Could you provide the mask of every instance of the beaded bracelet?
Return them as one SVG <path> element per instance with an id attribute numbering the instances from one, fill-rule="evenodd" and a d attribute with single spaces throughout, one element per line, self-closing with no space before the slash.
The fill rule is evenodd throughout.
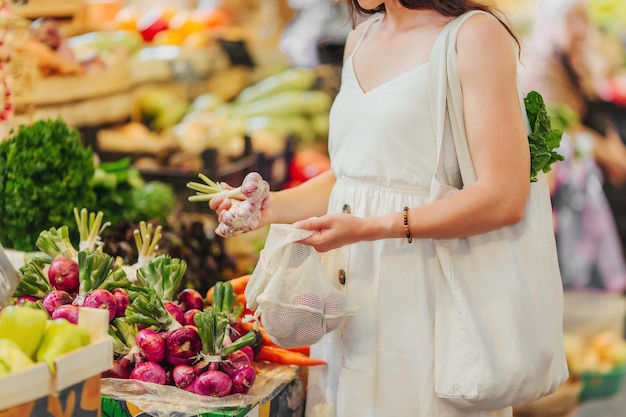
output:
<path id="1" fill-rule="evenodd" d="M 404 229 L 408 243 L 411 243 L 413 239 L 412 238 L 409 227 L 408 222 L 408 210 L 409 210 L 408 206 L 405 206 L 403 210 L 403 221 Z"/>

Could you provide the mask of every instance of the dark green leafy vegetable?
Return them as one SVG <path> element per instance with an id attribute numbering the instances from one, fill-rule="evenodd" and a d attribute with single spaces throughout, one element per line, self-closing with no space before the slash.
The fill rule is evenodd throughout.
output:
<path id="1" fill-rule="evenodd" d="M 94 173 L 93 151 L 89 148 L 84 146 L 77 130 L 68 127 L 64 121 L 58 120 L 41 120 L 29 125 L 23 125 L 11 131 L 8 137 L 0 142 L 0 239 L 5 246 L 24 251 L 36 250 L 35 242 L 40 232 L 54 226 L 73 224 L 73 207 L 92 207 L 97 199 L 89 183 Z"/>
<path id="2" fill-rule="evenodd" d="M 552 164 L 558 161 L 562 161 L 564 157 L 554 150 L 559 147 L 563 131 L 552 128 L 551 121 L 542 96 L 537 91 L 530 91 L 524 99 L 525 106 L 531 129 L 531 133 L 528 135 L 529 145 L 531 156 L 531 165 L 530 182 L 537 182 L 537 177 L 540 172 L 550 172 Z"/>
<path id="3" fill-rule="evenodd" d="M 173 189 L 170 185 L 160 181 L 145 181 L 138 170 L 132 165 L 130 156 L 115 161 L 102 163 L 97 166 L 91 183 L 98 197 L 98 209 L 104 212 L 104 218 L 110 221 L 113 226 L 124 220 L 129 221 L 154 220 L 159 223 L 165 223 L 165 219 L 171 214 L 176 207 L 178 201 Z"/>
<path id="4" fill-rule="evenodd" d="M 131 219 L 142 220 L 142 219 L 155 221 L 159 223 L 165 223 L 167 218 L 174 210 L 178 203 L 177 197 L 171 185 L 158 181 L 154 180 L 146 182 L 144 186 L 132 189 L 131 193 L 132 211 L 127 218 Z"/>

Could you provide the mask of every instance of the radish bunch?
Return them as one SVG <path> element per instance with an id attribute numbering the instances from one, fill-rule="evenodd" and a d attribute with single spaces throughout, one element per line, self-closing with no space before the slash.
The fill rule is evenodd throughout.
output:
<path id="1" fill-rule="evenodd" d="M 25 301 L 40 301 L 52 319 L 64 318 L 73 323 L 77 323 L 79 306 L 106 309 L 109 314 L 109 321 L 125 314 L 125 309 L 129 302 L 129 296 L 125 289 L 131 285 L 121 267 L 114 264 L 114 259 L 110 256 L 99 251 L 86 252 L 82 251 L 77 254 L 77 260 L 59 255 L 51 260 L 49 265 L 35 259 L 26 263 L 19 271 L 21 279 L 14 294 L 18 299 L 18 303 Z"/>
<path id="2" fill-rule="evenodd" d="M 244 179 L 240 187 L 233 189 L 227 189 L 200 173 L 199 176 L 205 184 L 194 182 L 187 183 L 187 187 L 196 190 L 198 194 L 188 197 L 189 201 L 208 201 L 217 196 L 225 197 L 231 199 L 231 207 L 220 215 L 220 222 L 216 230 L 216 234 L 225 237 L 247 232 L 256 229 L 261 219 L 261 212 L 269 198 L 270 190 L 269 184 L 256 172 L 250 172 Z"/>
<path id="3" fill-rule="evenodd" d="M 164 385 L 170 385 L 201 395 L 217 397 L 239 393 L 246 394 L 256 380 L 256 371 L 252 364 L 254 353 L 250 346 L 257 341 L 257 335 L 252 331 L 241 336 L 232 332 L 230 325 L 233 317 L 235 296 L 231 285 L 224 283 L 219 289 L 219 294 L 213 301 L 213 307 L 205 310 L 201 295 L 193 289 L 185 289 L 179 293 L 178 302 L 170 302 L 182 311 L 184 317 L 190 315 L 182 325 L 174 319 L 154 290 L 138 295 L 127 309 L 125 318 L 117 318 L 112 321 L 110 334 L 115 340 L 116 357 L 113 368 L 106 376 L 132 379 Z"/>

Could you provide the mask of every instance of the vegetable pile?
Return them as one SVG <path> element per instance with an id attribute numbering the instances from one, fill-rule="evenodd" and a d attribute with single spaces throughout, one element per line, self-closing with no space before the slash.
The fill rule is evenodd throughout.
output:
<path id="1" fill-rule="evenodd" d="M 106 253 L 100 234 L 107 226 L 102 212 L 95 213 L 74 208 L 74 215 L 80 239 L 78 247 L 73 242 L 66 225 L 43 230 L 35 241 L 40 252 L 28 254 L 25 264 L 18 270 L 21 279 L 9 305 L 3 312 L 7 316 L 17 307 L 39 314 L 41 320 L 28 317 L 19 319 L 29 328 L 15 333 L 16 341 L 25 345 L 25 350 L 30 353 L 36 340 L 29 336 L 42 321 L 72 325 L 78 322 L 79 307 L 102 308 L 108 313 L 109 324 L 108 332 L 113 341 L 113 367 L 102 375 L 109 378 L 131 379 L 141 383 L 153 383 L 187 391 L 202 396 L 218 397 L 249 392 L 263 368 L 257 367 L 256 361 L 303 366 L 325 365 L 325 361 L 309 358 L 309 346 L 287 349 L 276 346 L 269 338 L 258 321 L 249 324 L 243 317 L 252 313 L 246 307 L 244 291 L 251 275 L 240 276 L 227 281 L 217 281 L 204 296 L 197 290 L 183 285 L 188 266 L 184 260 L 165 254 L 157 255 L 162 228 L 143 222 L 133 233 L 137 250 L 142 259 L 130 266 Z M 52 353 L 40 355 L 41 360 L 52 362 L 55 354 L 84 340 L 76 335 L 68 343 L 55 341 L 49 349 Z M 1 354 L 8 348 L 0 344 L 0 374 L 5 368 Z M 10 322 L 6 320 L 0 323 L 0 335 Z M 15 363 L 29 363 L 14 359 Z"/>
<path id="2" fill-rule="evenodd" d="M 33 244 L 41 231 L 60 224 L 67 224 L 69 233 L 74 235 L 77 231 L 72 221 L 72 207 L 100 207 L 106 217 L 115 223 L 123 218 L 131 220 L 148 219 L 162 220 L 171 213 L 177 202 L 173 190 L 167 185 L 157 181 L 145 182 L 139 175 L 138 171 L 129 165 L 130 160 L 126 159 L 113 163 L 95 165 L 92 148 L 84 146 L 78 130 L 70 128 L 62 119 L 37 121 L 31 125 L 23 125 L 11 131 L 8 137 L 0 141 L 0 239 L 4 246 L 23 251 L 37 250 Z"/>
<path id="3" fill-rule="evenodd" d="M 46 362 L 53 373 L 55 372 L 55 359 L 76 349 L 89 345 L 91 338 L 89 331 L 63 319 L 50 319 L 47 313 L 36 304 L 25 303 L 21 305 L 12 305 L 5 308 L 0 312 L 0 376 L 25 369 L 33 365 L 37 362 Z"/>
<path id="4" fill-rule="evenodd" d="M 70 128 L 61 120 L 40 120 L 31 125 L 24 125 L 11 132 L 7 139 L 0 141 L 0 238 L 5 246 L 20 250 L 32 250 L 34 241 L 40 231 L 48 228 L 52 225 L 69 223 L 72 218 L 72 210 L 73 206 L 90 207 L 96 202 L 96 196 L 89 183 L 94 173 L 93 152 L 82 144 L 78 131 Z"/>
<path id="5" fill-rule="evenodd" d="M 305 366 L 322 365 L 326 362 L 309 358 L 307 346 L 287 350 L 274 345 L 258 324 L 244 323 L 243 316 L 251 313 L 246 308 L 244 291 L 250 275 L 226 281 L 219 281 L 207 291 L 206 299 L 198 290 L 181 285 L 188 266 L 184 260 L 164 254 L 155 255 L 161 236 L 161 227 L 143 223 L 135 230 L 134 239 L 137 250 L 145 258 L 132 265 L 126 265 L 104 252 L 100 234 L 106 226 L 102 214 L 75 209 L 74 213 L 80 234 L 80 246 L 77 250 L 69 235 L 67 225 L 42 231 L 35 243 L 41 252 L 30 255 L 19 273 L 21 278 L 6 314 L 13 308 L 28 306 L 47 321 L 77 323 L 79 307 L 101 308 L 108 312 L 109 330 L 114 348 L 113 367 L 102 376 L 166 385 L 204 396 L 219 397 L 234 394 L 246 394 L 252 388 L 260 371 L 254 361 Z M 35 331 L 29 328 L 27 332 L 19 332 L 24 342 L 32 339 L 24 336 Z M 28 318 L 29 327 L 39 322 Z"/>
<path id="6" fill-rule="evenodd" d="M 563 132 L 560 130 L 552 129 L 550 117 L 543 99 L 541 95 L 535 91 L 530 91 L 524 99 L 525 108 L 531 128 L 531 132 L 528 136 L 531 159 L 531 171 L 530 178 L 531 182 L 536 182 L 539 172 L 549 172 L 553 163 L 564 160 L 564 157 L 554 150 L 559 147 Z"/>
<path id="7" fill-rule="evenodd" d="M 113 319 L 109 332 L 115 341 L 115 366 L 106 376 L 126 378 L 163 385 L 168 384 L 197 394 L 218 397 L 236 393 L 247 393 L 254 383 L 257 373 L 252 364 L 254 353 L 251 346 L 258 342 L 254 330 L 241 335 L 233 327 L 243 309 L 235 306 L 236 297 L 232 285 L 220 282 L 211 308 L 205 309 L 202 296 L 196 290 L 186 289 L 179 293 L 176 301 L 172 300 L 173 293 L 168 291 L 175 287 L 169 285 L 161 298 L 154 289 L 138 296 L 127 308 L 124 316 Z"/>

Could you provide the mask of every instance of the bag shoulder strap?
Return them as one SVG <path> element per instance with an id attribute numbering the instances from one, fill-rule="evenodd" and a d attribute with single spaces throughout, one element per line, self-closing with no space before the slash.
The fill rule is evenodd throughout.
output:
<path id="1" fill-rule="evenodd" d="M 431 86 L 430 101 L 431 112 L 437 145 L 437 171 L 434 176 L 440 178 L 446 177 L 444 171 L 450 164 L 445 164 L 445 160 L 450 160 L 451 156 L 443 154 L 454 151 L 463 185 L 467 185 L 475 182 L 476 176 L 471 157 L 465 129 L 462 89 L 458 71 L 458 59 L 456 47 L 458 33 L 464 22 L 473 16 L 480 13 L 492 16 L 485 11 L 473 10 L 462 15 L 450 22 L 444 29 L 433 50 L 429 74 Z M 446 147 L 444 142 L 451 134 L 453 141 L 453 146 Z M 520 95 L 520 104 L 524 109 L 523 100 Z"/>

